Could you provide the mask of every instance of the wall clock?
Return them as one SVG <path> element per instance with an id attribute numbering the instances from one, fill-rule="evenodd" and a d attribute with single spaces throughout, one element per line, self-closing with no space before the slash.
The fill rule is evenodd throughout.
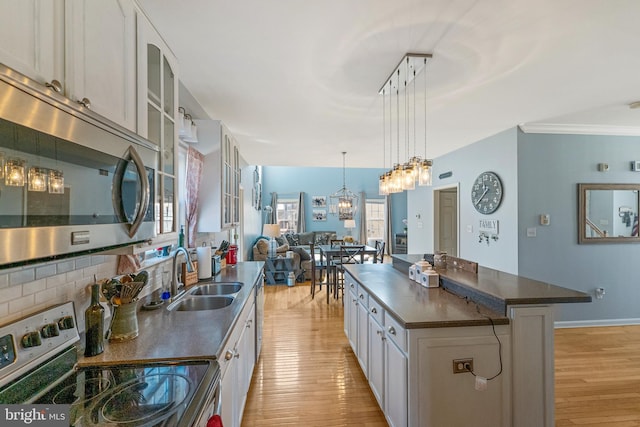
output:
<path id="1" fill-rule="evenodd" d="M 474 182 L 471 192 L 471 200 L 475 209 L 482 214 L 490 214 L 496 211 L 500 205 L 503 195 L 503 190 L 500 178 L 493 172 L 486 171 L 480 174 Z"/>

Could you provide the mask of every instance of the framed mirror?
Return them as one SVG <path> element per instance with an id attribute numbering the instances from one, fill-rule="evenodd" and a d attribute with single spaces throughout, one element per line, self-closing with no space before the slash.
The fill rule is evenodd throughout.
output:
<path id="1" fill-rule="evenodd" d="M 638 217 L 640 210 L 640 184 L 595 184 L 579 183 L 578 188 L 578 204 L 579 208 L 578 223 L 578 244 L 603 243 L 625 243 L 640 242 L 638 226 Z"/>

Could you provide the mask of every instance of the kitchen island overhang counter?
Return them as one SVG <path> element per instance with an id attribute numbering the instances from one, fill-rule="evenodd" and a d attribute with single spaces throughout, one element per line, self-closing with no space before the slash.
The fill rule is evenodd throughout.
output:
<path id="1" fill-rule="evenodd" d="M 435 268 L 436 272 L 440 275 L 441 286 L 461 297 L 465 297 L 506 315 L 509 306 L 520 305 L 543 305 L 567 303 L 585 303 L 592 302 L 591 296 L 583 292 L 512 274 L 485 267 L 478 266 L 477 274 L 458 268 Z M 410 254 L 406 255 L 392 255 L 394 267 L 399 271 L 407 271 L 410 265 L 423 259 L 423 255 Z"/>

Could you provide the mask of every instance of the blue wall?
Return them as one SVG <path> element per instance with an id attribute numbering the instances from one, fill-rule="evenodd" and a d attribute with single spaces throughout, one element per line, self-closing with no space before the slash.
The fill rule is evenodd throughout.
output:
<path id="1" fill-rule="evenodd" d="M 341 220 L 340 222 L 335 215 L 327 215 L 327 221 L 314 222 L 312 216 L 311 197 L 316 196 L 326 196 L 329 203 L 329 196 L 342 188 L 343 182 L 343 168 L 278 167 L 274 166 L 263 166 L 263 192 L 262 196 L 263 204 L 270 204 L 272 191 L 278 193 L 278 198 L 297 198 L 300 191 L 305 193 L 306 221 L 307 231 L 336 231 L 338 235 L 343 235 L 346 231 Z M 377 168 L 347 168 L 345 172 L 346 187 L 358 195 L 361 191 L 365 191 L 367 199 L 379 199 L 383 197 L 378 195 L 378 178 L 385 170 Z M 406 192 L 392 195 L 392 226 L 393 232 L 402 232 L 404 226 L 401 220 L 407 218 Z M 359 213 L 356 219 L 357 227 L 361 226 Z M 357 229 L 351 233 L 357 236 Z"/>
<path id="2" fill-rule="evenodd" d="M 520 198 L 518 212 L 520 239 L 518 251 L 520 275 L 583 291 L 593 295 L 596 287 L 604 287 L 607 295 L 601 300 L 595 299 L 589 304 L 565 304 L 558 312 L 557 320 L 578 321 L 596 321 L 601 324 L 640 323 L 640 278 L 635 267 L 640 257 L 640 244 L 578 244 L 578 210 L 577 183 L 640 183 L 640 173 L 630 171 L 630 161 L 640 159 L 640 145 L 637 137 L 580 135 L 518 134 L 519 173 L 518 177 Z M 539 225 L 539 214 L 550 214 L 550 226 Z M 599 172 L 596 165 L 601 162 L 609 163 L 609 172 Z M 526 229 L 536 227 L 536 238 L 526 238 Z"/>

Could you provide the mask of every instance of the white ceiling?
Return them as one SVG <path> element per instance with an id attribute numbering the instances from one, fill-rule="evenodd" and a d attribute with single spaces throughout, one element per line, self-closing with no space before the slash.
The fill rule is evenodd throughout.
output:
<path id="1" fill-rule="evenodd" d="M 224 120 L 238 140 L 243 157 L 251 164 L 273 165 L 342 166 L 342 151 L 347 151 L 346 167 L 390 167 L 388 135 L 383 157 L 383 126 L 396 125 L 387 108 L 385 121 L 379 89 L 406 52 L 433 53 L 433 58 L 427 65 L 427 156 L 434 158 L 516 125 L 526 124 L 539 129 L 551 124 L 610 132 L 640 135 L 640 109 L 630 110 L 627 104 L 640 100 L 640 1 L 634 0 L 186 0 L 138 0 L 179 60 L 179 79 L 211 118 Z M 410 141 L 409 153 L 424 154 L 424 137 L 418 137 L 417 150 Z M 424 110 L 418 109 L 416 125 L 424 129 Z M 395 134 L 392 160 L 397 162 Z M 403 147 L 399 160 L 406 160 Z M 407 145 L 403 134 L 400 145 Z"/>

